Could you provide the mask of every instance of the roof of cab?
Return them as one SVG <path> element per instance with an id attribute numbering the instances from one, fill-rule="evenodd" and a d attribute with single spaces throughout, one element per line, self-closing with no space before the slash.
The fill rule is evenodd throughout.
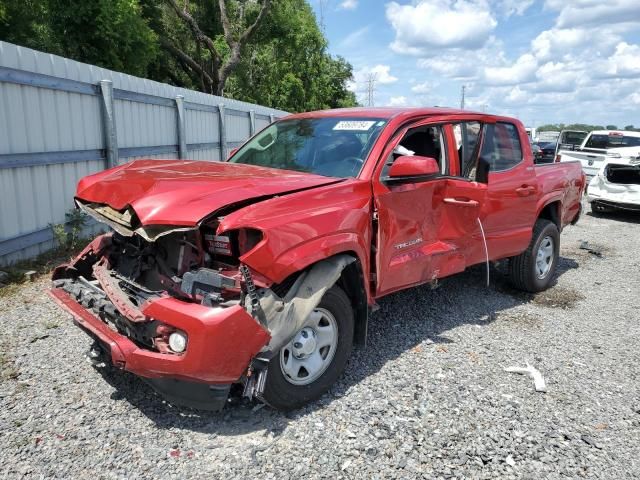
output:
<path id="1" fill-rule="evenodd" d="M 640 132 L 635 131 L 631 131 L 623 130 L 625 131 L 617 130 L 595 130 L 591 132 L 593 134 L 604 135 L 621 136 L 640 137 Z"/>
<path id="2" fill-rule="evenodd" d="M 402 114 L 409 114 L 412 116 L 420 116 L 450 114 L 475 114 L 488 116 L 487 114 L 465 110 L 442 107 L 357 107 L 351 108 L 334 109 L 308 112 L 295 114 L 285 117 L 289 119 L 298 118 L 338 117 L 364 117 L 384 119 L 389 119 Z"/>

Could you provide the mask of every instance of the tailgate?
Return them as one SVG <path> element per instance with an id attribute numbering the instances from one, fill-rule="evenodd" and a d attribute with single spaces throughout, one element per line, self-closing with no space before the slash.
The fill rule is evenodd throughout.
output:
<path id="1" fill-rule="evenodd" d="M 561 151 L 561 161 L 564 162 L 577 160 L 581 162 L 583 170 L 588 178 L 595 176 L 604 164 L 606 157 L 606 150 L 594 149 L 582 149 L 584 150 L 568 151 Z"/>

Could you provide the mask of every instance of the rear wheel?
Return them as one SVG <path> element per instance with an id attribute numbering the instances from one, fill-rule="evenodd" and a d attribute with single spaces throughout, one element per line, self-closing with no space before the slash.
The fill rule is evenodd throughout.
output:
<path id="1" fill-rule="evenodd" d="M 519 289 L 530 292 L 538 292 L 548 288 L 554 275 L 558 261 L 560 241 L 558 227 L 552 222 L 545 219 L 538 219 L 535 224 L 531 241 L 526 251 L 519 255 L 510 259 L 509 266 L 509 273 L 512 284 Z"/>
<path id="2" fill-rule="evenodd" d="M 350 300 L 340 287 L 334 286 L 325 293 L 319 304 L 310 315 L 305 325 L 293 338 L 269 363 L 265 387 L 262 396 L 265 402 L 277 409 L 286 410 L 297 408 L 321 396 L 337 379 L 342 372 L 350 355 L 353 340 L 354 320 L 353 311 Z"/>

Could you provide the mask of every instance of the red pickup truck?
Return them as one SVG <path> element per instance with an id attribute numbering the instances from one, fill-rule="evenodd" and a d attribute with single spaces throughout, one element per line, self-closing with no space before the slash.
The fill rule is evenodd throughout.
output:
<path id="1" fill-rule="evenodd" d="M 293 409 L 320 396 L 341 375 L 354 343 L 365 342 L 369 313 L 380 297 L 402 289 L 433 282 L 479 264 L 509 258 L 509 275 L 515 287 L 533 292 L 547 288 L 557 268 L 560 230 L 579 219 L 585 178 L 579 163 L 535 165 L 523 124 L 511 118 L 440 108 L 408 109 L 339 109 L 293 115 L 265 127 L 223 162 L 139 160 L 89 176 L 79 182 L 75 199 L 78 207 L 113 230 L 95 239 L 78 257 L 54 270 L 51 295 L 95 341 L 89 356 L 142 377 L 172 403 L 207 409 L 223 408 L 232 386 L 279 409 Z"/>

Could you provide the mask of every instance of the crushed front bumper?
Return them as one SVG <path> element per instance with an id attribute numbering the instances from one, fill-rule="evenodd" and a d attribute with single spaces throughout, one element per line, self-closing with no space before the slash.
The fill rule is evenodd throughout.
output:
<path id="1" fill-rule="evenodd" d="M 141 310 L 147 318 L 157 320 L 188 333 L 188 344 L 185 353 L 180 355 L 156 352 L 139 346 L 127 337 L 117 332 L 81 305 L 61 288 L 53 288 L 49 294 L 58 304 L 72 315 L 76 324 L 97 341 L 115 367 L 125 370 L 143 378 L 172 403 L 199 408 L 216 410 L 224 405 L 230 385 L 238 381 L 246 371 L 252 359 L 270 339 L 269 333 L 240 306 L 214 308 L 185 302 L 169 297 L 163 297 L 150 301 Z"/>

